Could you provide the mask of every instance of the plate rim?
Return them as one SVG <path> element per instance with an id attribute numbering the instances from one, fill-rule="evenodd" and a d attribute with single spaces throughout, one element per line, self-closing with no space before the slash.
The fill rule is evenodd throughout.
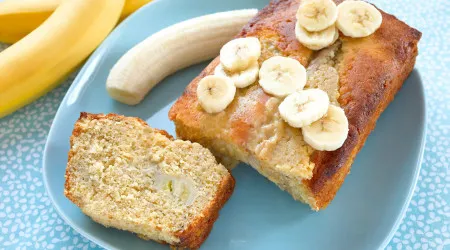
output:
<path id="1" fill-rule="evenodd" d="M 412 185 L 410 185 L 406 199 L 406 201 L 403 205 L 401 210 L 396 219 L 390 232 L 386 236 L 385 238 L 378 248 L 379 249 L 385 249 L 392 239 L 394 235 L 398 230 L 399 227 L 405 216 L 415 191 L 418 181 L 422 167 L 423 160 L 427 135 L 427 123 L 428 119 L 427 110 L 427 104 L 426 100 L 425 89 L 423 83 L 422 77 L 418 69 L 414 67 L 410 74 L 410 75 L 415 71 L 417 71 L 417 77 L 419 78 L 419 82 L 422 106 L 423 110 L 422 125 L 422 137 L 420 142 L 420 146 L 419 157 L 417 158 L 416 165 L 412 180 Z"/>
<path id="2" fill-rule="evenodd" d="M 55 210 L 64 221 L 77 232 L 83 236 L 101 247 L 108 249 L 120 250 L 120 249 L 103 240 L 93 236 L 85 231 L 83 228 L 77 226 L 63 211 L 50 191 L 50 187 L 48 175 L 48 167 L 49 151 L 48 147 L 50 139 L 55 132 L 54 125 L 58 118 L 61 114 L 62 104 L 66 102 L 68 98 L 77 86 L 89 67 L 95 66 L 95 60 L 102 59 L 110 46 L 109 40 L 111 36 L 120 31 L 122 27 L 127 25 L 134 16 L 138 15 L 155 4 L 164 1 L 171 1 L 169 0 L 153 0 L 133 13 L 117 26 L 112 31 L 102 42 L 83 65 L 79 71 L 65 95 L 58 108 L 54 117 L 48 133 L 43 153 L 42 164 L 42 172 L 44 184 L 46 192 L 50 199 Z M 414 67 L 412 72 L 417 71 L 417 77 L 419 78 L 420 100 L 422 102 L 423 114 L 421 121 L 422 125 L 420 129 L 422 132 L 419 148 L 419 154 L 415 165 L 414 172 L 407 194 L 406 199 L 402 206 L 401 211 L 397 215 L 391 230 L 380 244 L 378 249 L 385 249 L 397 231 L 401 223 L 405 216 L 415 191 L 422 166 L 424 154 L 427 135 L 428 118 L 427 109 L 427 104 L 424 85 L 419 69 Z"/>

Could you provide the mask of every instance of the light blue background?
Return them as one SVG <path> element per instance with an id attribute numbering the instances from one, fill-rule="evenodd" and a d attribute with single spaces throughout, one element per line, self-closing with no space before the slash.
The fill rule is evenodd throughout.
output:
<path id="1" fill-rule="evenodd" d="M 450 40 L 450 1 L 446 0 L 423 1 L 415 0 L 404 0 L 400 1 L 378 0 L 373 2 L 386 11 L 394 14 L 412 26 L 423 32 L 416 69 L 418 68 L 425 84 L 427 99 L 428 123 L 428 133 L 423 164 L 415 194 L 405 217 L 387 249 L 450 249 L 450 196 L 449 192 L 450 182 L 450 172 L 448 164 L 450 155 L 449 140 L 450 122 L 448 116 L 450 109 L 450 50 L 448 44 Z M 73 79 L 69 79 L 63 85 L 37 101 L 12 115 L 0 121 L 0 247 L 27 249 L 82 249 L 99 248 L 72 230 L 56 213 L 45 191 L 41 175 L 42 153 L 51 123 L 59 104 Z"/>

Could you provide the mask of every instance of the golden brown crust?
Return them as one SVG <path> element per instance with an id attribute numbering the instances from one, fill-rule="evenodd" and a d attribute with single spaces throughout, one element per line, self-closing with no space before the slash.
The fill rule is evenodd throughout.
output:
<path id="1" fill-rule="evenodd" d="M 180 239 L 179 243 L 172 247 L 195 249 L 199 248 L 206 239 L 219 215 L 219 211 L 229 199 L 234 189 L 235 181 L 230 173 L 226 178 L 223 179 L 214 198 L 211 202 L 209 206 L 204 209 L 201 215 L 196 218 L 184 231 L 176 233 L 175 236 Z M 79 121 L 86 119 L 92 120 L 105 119 L 120 121 L 124 119 L 134 119 L 143 125 L 148 126 L 146 122 L 139 118 L 135 117 L 127 117 L 115 114 L 92 114 L 84 112 L 81 112 L 79 118 L 75 124 L 70 141 L 71 149 L 68 154 L 68 163 L 76 152 L 72 151 L 73 142 L 76 137 L 80 135 L 83 131 L 83 129 L 80 125 Z M 79 200 L 74 197 L 70 192 L 71 175 L 67 168 L 65 176 L 65 186 L 64 193 L 67 198 L 80 207 Z M 167 137 L 168 139 L 173 140 L 174 138 L 165 131 L 152 128 L 157 132 Z M 149 239 L 141 235 L 137 235 L 140 237 L 147 240 Z M 159 243 L 168 244 L 162 241 Z"/>
<path id="2" fill-rule="evenodd" d="M 381 11 L 383 18 L 383 23 L 376 33 L 368 37 L 357 39 L 341 36 L 342 46 L 336 66 L 339 73 L 340 83 L 338 102 L 345 111 L 350 124 L 348 137 L 342 148 L 332 152 L 315 151 L 310 159 L 315 165 L 312 178 L 302 182 L 314 202 L 308 202 L 313 209 L 324 209 L 334 197 L 344 180 L 356 155 L 375 126 L 376 121 L 382 112 L 392 100 L 413 68 L 417 51 L 417 44 L 422 34 L 392 16 Z M 240 153 L 248 153 L 243 145 L 248 135 L 265 115 L 263 108 L 270 96 L 255 86 L 239 91 L 236 98 L 225 111 L 215 115 L 210 115 L 202 111 L 198 104 L 195 92 L 199 80 L 205 76 L 213 73 L 214 69 L 219 62 L 217 57 L 199 76 L 192 81 L 170 111 L 168 116 L 176 123 L 177 131 L 190 131 L 182 135 L 194 141 L 212 141 L 216 139 L 238 147 Z M 300 1 L 296 0 L 273 0 L 270 4 L 260 11 L 257 16 L 246 25 L 238 36 L 255 36 L 260 39 L 263 49 L 260 62 L 275 54 L 287 56 L 297 59 L 306 67 L 316 54 L 300 44 L 295 38 L 294 27 L 296 21 L 295 14 Z M 243 97 L 255 94 L 257 101 L 254 105 L 248 105 L 241 109 L 237 108 Z M 223 133 L 224 129 L 231 132 Z M 335 0 L 337 4 L 343 1 Z"/>
<path id="3" fill-rule="evenodd" d="M 332 200 L 348 173 L 356 155 L 362 147 L 369 134 L 374 128 L 378 118 L 392 100 L 413 68 L 417 54 L 417 44 L 421 36 L 420 32 L 410 27 L 393 16 L 381 11 L 383 18 L 383 23 L 376 33 L 369 37 L 360 39 L 342 38 L 342 49 L 343 58 L 339 67 L 340 83 L 340 97 L 338 101 L 345 112 L 350 124 L 349 136 L 344 144 L 340 149 L 331 152 L 321 151 L 316 151 L 312 158 L 316 166 L 313 175 L 313 179 L 303 181 L 316 197 L 318 207 L 323 208 Z"/>
<path id="4" fill-rule="evenodd" d="M 273 37 L 276 37 L 276 46 L 281 55 L 289 56 L 296 59 L 304 65 L 308 64 L 314 52 L 305 47 L 300 43 L 297 40 L 294 32 L 296 20 L 295 16 L 300 2 L 296 1 L 276 0 L 278 1 L 271 1 L 268 6 L 262 9 L 255 18 L 252 19 L 243 29 L 238 36 L 242 37 L 253 36 L 262 37 L 266 39 Z M 261 58 L 266 59 L 272 55 L 263 49 Z"/>
<path id="5" fill-rule="evenodd" d="M 178 233 L 175 235 L 180 239 L 180 243 L 176 246 L 186 247 L 190 249 L 198 249 L 202 243 L 206 240 L 212 228 L 214 223 L 217 219 L 219 215 L 219 211 L 224 205 L 230 197 L 234 189 L 235 181 L 233 177 L 230 175 L 223 180 L 218 189 L 219 191 L 216 196 L 214 200 L 210 203 L 209 207 L 203 212 L 202 216 L 200 216 L 188 226 L 186 230 Z"/>

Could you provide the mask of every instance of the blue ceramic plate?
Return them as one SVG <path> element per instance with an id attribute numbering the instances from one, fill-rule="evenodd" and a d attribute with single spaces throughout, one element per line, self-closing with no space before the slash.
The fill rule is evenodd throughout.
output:
<path id="1" fill-rule="evenodd" d="M 352 171 L 334 200 L 326 210 L 317 213 L 311 211 L 309 207 L 294 200 L 247 165 L 242 164 L 233 171 L 236 181 L 236 188 L 230 200 L 220 212 L 220 216 L 202 249 L 374 249 L 384 247 L 390 240 L 407 208 L 418 176 L 423 149 L 425 132 L 425 104 L 422 83 L 418 72 L 414 70 L 394 101 L 379 119 L 378 124 L 354 162 Z M 132 107 L 113 101 L 105 90 L 105 81 L 112 66 L 126 51 L 151 34 L 169 25 L 197 16 L 221 11 L 245 8 L 262 8 L 268 2 L 259 0 L 233 0 L 221 1 L 199 0 L 159 0 L 148 5 L 133 15 L 116 29 L 95 52 L 84 66 L 65 97 L 57 113 L 50 131 L 44 154 L 44 177 L 47 190 L 57 210 L 64 220 L 84 236 L 106 248 L 113 249 L 167 249 L 168 247 L 149 241 L 143 241 L 131 233 L 104 227 L 92 221 L 63 195 L 64 175 L 69 147 L 69 139 L 73 126 L 81 111 L 100 113 L 111 112 L 144 118 L 152 127 L 164 129 L 174 136 L 174 125 L 168 119 L 168 110 L 190 81 L 203 69 L 206 64 L 194 66 L 170 76 L 154 89 L 140 105 Z"/>

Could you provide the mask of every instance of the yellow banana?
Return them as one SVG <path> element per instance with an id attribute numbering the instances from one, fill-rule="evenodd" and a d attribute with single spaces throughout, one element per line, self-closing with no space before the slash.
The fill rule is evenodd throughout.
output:
<path id="1" fill-rule="evenodd" d="M 124 4 L 124 0 L 64 0 L 44 23 L 24 38 L 0 53 L 0 118 L 5 116 L 36 99 L 57 85 L 59 81 L 83 61 L 103 40 L 115 26 L 119 18 Z"/>
<path id="2" fill-rule="evenodd" d="M 58 6 L 62 0 L 6 0 L 0 2 L 0 42 L 9 43 L 13 43 L 19 40 L 31 32 L 46 20 Z"/>
<path id="3" fill-rule="evenodd" d="M 123 8 L 120 20 L 122 20 L 124 19 L 138 9 L 147 3 L 151 1 L 152 0 L 126 0 L 124 8 Z"/>
<path id="4" fill-rule="evenodd" d="M 5 0 L 0 2 L 0 42 L 7 43 L 14 43 L 24 37 L 44 22 L 62 2 L 67 0 Z M 129 15 L 152 0 L 126 0 L 122 12 L 120 20 L 124 19 Z"/>

